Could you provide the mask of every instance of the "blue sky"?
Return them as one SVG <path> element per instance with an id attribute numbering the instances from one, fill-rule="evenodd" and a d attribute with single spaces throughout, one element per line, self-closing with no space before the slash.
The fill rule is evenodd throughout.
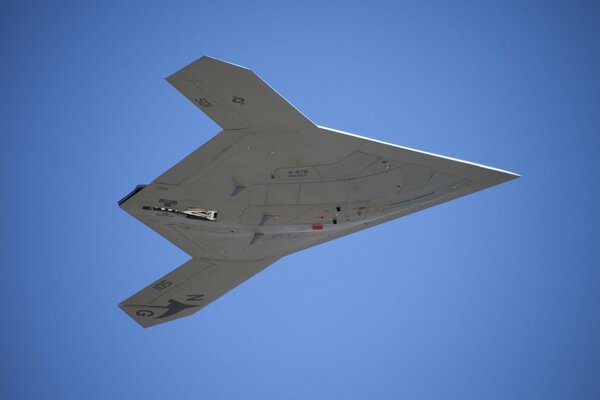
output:
<path id="1" fill-rule="evenodd" d="M 0 10 L 0 173 L 4 214 L 1 226 L 3 323 L 0 332 L 0 399 L 202 398 L 207 399 L 400 399 L 599 399 L 600 395 L 600 276 L 597 251 L 600 96 L 600 8 L 593 2 L 320 2 L 104 2 L 10 2 Z M 522 178 L 287 257 L 190 318 L 144 330 L 118 309 L 117 303 L 187 260 L 187 255 L 119 209 L 116 202 L 137 184 L 149 182 L 217 133 L 219 128 L 162 79 L 204 54 L 250 67 L 316 123 L 393 143 L 514 171 Z"/>

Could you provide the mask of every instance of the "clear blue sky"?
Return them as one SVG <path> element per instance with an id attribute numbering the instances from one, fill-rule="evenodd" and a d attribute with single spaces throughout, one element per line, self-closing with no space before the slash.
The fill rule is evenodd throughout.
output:
<path id="1" fill-rule="evenodd" d="M 0 14 L 0 167 L 2 210 L 2 328 L 0 332 L 0 398 L 5 399 L 565 399 L 600 399 L 600 272 L 597 234 L 600 118 L 600 9 L 597 2 L 570 1 L 422 2 L 229 1 L 225 2 L 15 2 L 4 2 Z M 316 123 L 389 142 L 515 171 L 523 178 L 287 257 L 194 316 L 145 331 L 117 308 L 117 303 L 185 261 L 188 256 L 119 209 L 115 203 L 138 183 L 147 183 L 216 134 L 219 128 L 162 79 L 204 54 L 250 67 Z"/>

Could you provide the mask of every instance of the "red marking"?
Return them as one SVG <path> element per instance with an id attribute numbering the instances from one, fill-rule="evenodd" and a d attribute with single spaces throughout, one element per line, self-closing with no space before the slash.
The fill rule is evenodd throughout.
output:
<path id="1" fill-rule="evenodd" d="M 323 224 L 313 224 L 312 227 L 313 230 L 323 230 Z"/>

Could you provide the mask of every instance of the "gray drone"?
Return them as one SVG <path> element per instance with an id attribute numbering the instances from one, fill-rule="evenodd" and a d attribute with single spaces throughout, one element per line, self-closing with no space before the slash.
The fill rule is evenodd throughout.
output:
<path id="1" fill-rule="evenodd" d="M 166 79 L 196 106 L 223 128 L 221 132 L 148 185 L 139 185 L 118 203 L 120 207 L 189 254 L 192 259 L 121 303 L 120 307 L 142 326 L 147 327 L 191 315 L 285 255 L 439 204 L 518 177 L 510 172 L 394 145 L 315 125 L 249 69 L 208 57 L 203 57 Z"/>

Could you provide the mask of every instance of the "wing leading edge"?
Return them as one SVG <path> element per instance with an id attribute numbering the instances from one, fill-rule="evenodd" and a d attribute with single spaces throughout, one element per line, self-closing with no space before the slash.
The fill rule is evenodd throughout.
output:
<path id="1" fill-rule="evenodd" d="M 457 198 L 518 177 L 512 173 L 468 162 L 393 145 L 315 125 L 248 69 L 207 57 L 203 57 L 169 77 L 168 81 L 224 129 L 217 135 L 148 185 L 141 185 L 119 202 L 119 206 L 189 254 L 192 259 L 121 303 L 120 307 L 142 326 L 148 327 L 192 314 L 285 255 Z"/>

